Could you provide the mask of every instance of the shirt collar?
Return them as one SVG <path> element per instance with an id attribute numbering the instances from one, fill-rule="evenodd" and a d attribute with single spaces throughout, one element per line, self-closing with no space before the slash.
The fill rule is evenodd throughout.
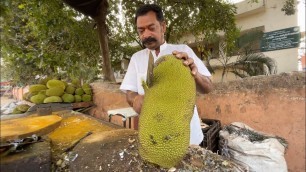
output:
<path id="1" fill-rule="evenodd" d="M 159 55 L 160 55 L 162 51 L 166 49 L 167 45 L 167 44 L 166 40 L 161 46 L 160 44 L 160 50 Z M 147 48 L 147 52 L 149 53 L 151 51 L 154 57 L 155 56 L 156 56 L 155 50 L 151 50 Z"/>

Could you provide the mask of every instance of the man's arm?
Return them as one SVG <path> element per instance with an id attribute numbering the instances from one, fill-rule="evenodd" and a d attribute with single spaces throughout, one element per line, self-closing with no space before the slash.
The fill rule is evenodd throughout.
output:
<path id="1" fill-rule="evenodd" d="M 129 89 L 126 93 L 126 98 L 128 103 L 135 111 L 136 112 L 139 114 L 140 114 L 142 105 L 143 103 L 144 96 L 143 95 L 139 95 L 137 92 L 129 91 Z"/>
<path id="2" fill-rule="evenodd" d="M 194 76 L 196 83 L 196 85 L 197 91 L 201 93 L 206 94 L 212 91 L 213 88 L 211 79 L 209 77 L 201 75 L 199 72 L 196 72 L 196 74 Z"/>

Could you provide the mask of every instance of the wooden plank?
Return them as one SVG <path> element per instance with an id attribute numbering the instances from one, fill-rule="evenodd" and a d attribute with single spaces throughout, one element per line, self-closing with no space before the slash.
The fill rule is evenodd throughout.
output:
<path id="1" fill-rule="evenodd" d="M 2 121 L 1 120 L 0 127 L 0 138 L 1 142 L 5 142 L 9 140 L 19 139 L 32 136 L 34 134 L 38 135 L 39 136 L 44 135 L 49 133 L 55 129 L 59 126 L 62 119 L 60 116 L 56 115 L 50 115 L 46 116 L 40 116 L 21 118 Z"/>

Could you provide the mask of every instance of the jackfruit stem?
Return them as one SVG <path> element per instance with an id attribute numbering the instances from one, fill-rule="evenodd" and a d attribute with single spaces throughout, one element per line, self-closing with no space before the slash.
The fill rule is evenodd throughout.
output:
<path id="1" fill-rule="evenodd" d="M 142 80 L 142 86 L 144 90 L 145 94 L 149 88 L 146 81 Z"/>

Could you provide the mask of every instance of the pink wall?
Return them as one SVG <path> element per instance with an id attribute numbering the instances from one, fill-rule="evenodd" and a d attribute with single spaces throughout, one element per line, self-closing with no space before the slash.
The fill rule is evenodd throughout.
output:
<path id="1" fill-rule="evenodd" d="M 214 84 L 214 91 L 206 95 L 202 95 L 198 96 L 197 104 L 202 118 L 220 119 L 222 126 L 234 122 L 242 122 L 259 131 L 280 136 L 284 138 L 289 142 L 289 146 L 286 152 L 285 156 L 289 170 L 293 172 L 305 172 L 305 73 L 290 73 L 271 76 L 259 76 L 237 81 L 228 82 L 223 84 L 219 83 Z M 91 110 L 90 114 L 100 119 L 108 120 L 107 110 L 129 107 L 125 99 L 125 94 L 119 90 L 119 85 L 103 83 L 93 83 L 92 85 L 94 92 L 94 101 L 97 107 Z M 122 125 L 122 121 L 119 117 L 111 120 L 114 124 Z M 133 119 L 132 128 L 137 128 L 137 123 L 138 119 Z"/>

